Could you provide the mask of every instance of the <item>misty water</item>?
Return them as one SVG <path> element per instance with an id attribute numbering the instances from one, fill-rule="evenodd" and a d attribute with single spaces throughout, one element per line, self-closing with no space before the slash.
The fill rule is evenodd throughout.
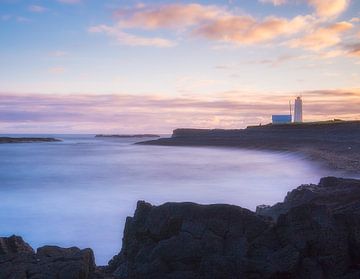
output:
<path id="1" fill-rule="evenodd" d="M 57 135 L 65 141 L 57 143 L 0 144 L 0 236 L 20 235 L 35 248 L 47 244 L 57 245 L 65 247 L 76 246 L 82 248 L 91 247 L 95 253 L 97 264 L 106 264 L 108 260 L 120 250 L 125 217 L 133 215 L 137 200 L 145 200 L 157 205 L 169 201 L 191 201 L 205 204 L 214 203 L 231 203 L 254 210 L 257 204 L 273 204 L 282 200 L 288 191 L 303 183 L 317 183 L 320 177 L 334 173 L 324 169 L 317 165 L 290 154 L 253 151 L 228 148 L 212 148 L 170 147 L 132 145 L 137 139 L 114 139 L 96 138 L 92 135 L 73 136 Z"/>

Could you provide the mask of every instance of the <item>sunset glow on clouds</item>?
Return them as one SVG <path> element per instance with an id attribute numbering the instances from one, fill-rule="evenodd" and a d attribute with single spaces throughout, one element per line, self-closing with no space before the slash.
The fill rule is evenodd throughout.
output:
<path id="1" fill-rule="evenodd" d="M 288 100 L 299 94 L 304 95 L 306 117 L 308 121 L 334 118 L 359 119 L 360 57 L 360 2 L 353 0 L 298 0 L 176 1 L 172 1 L 64 0 L 0 1 L 0 93 L 0 131 L 25 132 L 37 131 L 70 132 L 114 132 L 118 131 L 129 132 L 153 131 L 167 133 L 178 126 L 232 128 L 268 122 L 272 113 L 287 111 Z"/>
<path id="2" fill-rule="evenodd" d="M 75 132 L 94 133 L 110 133 L 114 131 L 125 133 L 153 132 L 167 134 L 175 127 L 212 128 L 230 128 L 269 123 L 271 113 L 288 113 L 288 105 L 289 97 L 294 99 L 295 93 L 273 95 L 271 99 L 258 93 L 234 92 L 224 92 L 217 95 L 205 97 L 190 96 L 186 97 L 168 97 L 152 95 L 135 96 L 131 95 L 62 95 L 58 96 L 1 94 L 0 101 L 0 129 L 9 132 L 16 132 L 20 130 L 24 132 L 42 132 L 44 128 L 51 133 Z M 336 118 L 349 119 L 359 119 L 360 91 L 321 90 L 305 92 L 306 100 L 304 113 L 307 121 Z"/>

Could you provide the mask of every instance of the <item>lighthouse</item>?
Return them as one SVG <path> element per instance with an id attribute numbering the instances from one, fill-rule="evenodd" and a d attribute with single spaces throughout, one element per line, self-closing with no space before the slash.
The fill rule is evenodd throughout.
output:
<path id="1" fill-rule="evenodd" d="M 299 123 L 303 122 L 302 104 L 302 100 L 300 96 L 299 96 L 295 99 L 294 114 L 294 121 L 295 123 Z"/>

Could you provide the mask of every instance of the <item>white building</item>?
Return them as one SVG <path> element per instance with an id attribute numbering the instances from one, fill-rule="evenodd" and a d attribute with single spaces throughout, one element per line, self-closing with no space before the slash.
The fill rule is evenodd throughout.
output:
<path id="1" fill-rule="evenodd" d="M 295 100 L 294 115 L 294 121 L 295 123 L 299 123 L 303 122 L 302 104 L 302 100 L 301 97 L 297 97 Z"/>

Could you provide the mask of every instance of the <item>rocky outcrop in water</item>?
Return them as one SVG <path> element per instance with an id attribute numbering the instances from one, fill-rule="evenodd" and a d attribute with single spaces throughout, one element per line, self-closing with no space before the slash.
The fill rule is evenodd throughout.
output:
<path id="1" fill-rule="evenodd" d="M 60 142 L 61 140 L 54 138 L 50 138 L 36 137 L 38 138 L 30 137 L 0 137 L 0 144 L 11 143 L 27 143 L 46 142 Z"/>
<path id="2" fill-rule="evenodd" d="M 64 278 L 85 279 L 89 278 L 148 279 L 195 279 L 248 278 L 252 279 L 269 278 L 297 278 L 301 279 L 336 278 L 350 279 L 360 278 L 360 180 L 328 177 L 322 179 L 318 185 L 303 185 L 288 193 L 284 201 L 273 206 L 259 206 L 256 213 L 233 205 L 200 205 L 192 203 L 167 203 L 156 207 L 143 201 L 138 202 L 137 208 L 133 217 L 128 217 L 125 225 L 122 250 L 109 263 L 108 267 L 96 268 L 91 249 L 65 248 L 47 246 L 40 248 L 36 252 L 19 237 L 0 238 L 0 278 Z"/>

